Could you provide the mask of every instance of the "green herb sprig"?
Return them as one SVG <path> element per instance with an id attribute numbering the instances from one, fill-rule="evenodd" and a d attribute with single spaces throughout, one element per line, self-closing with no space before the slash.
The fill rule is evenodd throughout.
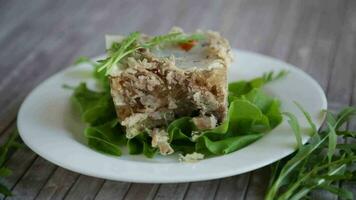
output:
<path id="1" fill-rule="evenodd" d="M 108 71 L 109 69 L 117 64 L 124 58 L 138 50 L 143 48 L 148 49 L 158 46 L 161 46 L 166 44 L 181 43 L 187 42 L 193 40 L 201 40 L 205 37 L 201 34 L 184 35 L 183 33 L 179 32 L 175 32 L 163 35 L 152 37 L 149 41 L 145 42 L 140 42 L 139 39 L 141 35 L 139 32 L 133 32 L 120 42 L 114 42 L 112 46 L 108 51 L 108 56 L 106 59 L 98 61 L 98 70 L 99 72 L 104 70 Z"/>
<path id="2" fill-rule="evenodd" d="M 352 180 L 356 180 L 356 169 L 352 167 L 356 160 L 356 151 L 355 144 L 337 144 L 337 137 L 340 136 L 346 139 L 351 138 L 355 138 L 355 132 L 343 129 L 346 123 L 350 121 L 356 114 L 356 107 L 348 107 L 342 110 L 339 114 L 335 115 L 327 110 L 326 128 L 317 132 L 315 124 L 311 120 L 310 116 L 299 104 L 298 106 L 311 126 L 312 136 L 307 144 L 301 146 L 301 137 L 300 126 L 293 114 L 287 112 L 287 116 L 290 118 L 289 122 L 295 133 L 298 143 L 298 149 L 295 154 L 274 164 L 272 168 L 272 174 L 269 188 L 265 198 L 267 200 L 276 200 L 299 199 L 306 198 L 312 190 L 320 189 L 328 191 L 337 195 L 342 199 L 353 199 L 353 193 L 343 188 L 340 188 L 335 185 L 337 181 Z"/>
<path id="3" fill-rule="evenodd" d="M 12 174 L 12 170 L 5 166 L 5 163 L 8 157 L 11 150 L 14 149 L 18 148 L 23 147 L 23 144 L 17 141 L 18 137 L 18 132 L 16 129 L 9 137 L 6 141 L 1 147 L 0 145 L 0 179 L 11 175 Z M 4 195 L 5 197 L 7 196 L 11 196 L 12 194 L 9 188 L 7 188 L 4 184 L 0 182 L 0 193 Z"/>

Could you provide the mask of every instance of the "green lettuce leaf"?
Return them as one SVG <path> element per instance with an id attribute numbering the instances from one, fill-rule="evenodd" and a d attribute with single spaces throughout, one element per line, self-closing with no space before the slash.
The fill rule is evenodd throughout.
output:
<path id="1" fill-rule="evenodd" d="M 271 97 L 262 91 L 261 88 L 267 81 L 262 77 L 248 81 L 241 81 L 229 84 L 229 94 L 230 104 L 227 118 L 222 124 L 215 128 L 210 130 L 199 131 L 194 125 L 191 117 L 185 117 L 175 120 L 169 125 L 168 130 L 172 147 L 175 151 L 179 151 L 185 154 L 195 151 L 207 155 L 220 155 L 230 153 L 240 149 L 254 142 L 262 137 L 266 133 L 274 128 L 282 122 L 282 114 L 280 110 L 280 102 L 276 99 Z M 198 136 L 193 141 L 192 133 Z M 270 82 L 271 74 L 268 79 Z"/>
<path id="2" fill-rule="evenodd" d="M 197 152 L 202 153 L 206 155 L 221 155 L 230 153 L 238 150 L 254 142 L 259 139 L 263 136 L 263 133 L 256 133 L 258 134 L 241 135 L 243 136 L 228 137 L 224 139 L 215 141 L 210 140 L 209 138 L 204 136 L 200 138 L 197 140 L 196 149 Z"/>
<path id="3" fill-rule="evenodd" d="M 121 126 L 117 121 L 118 120 L 112 120 L 114 121 L 110 121 L 98 126 L 90 126 L 85 129 L 85 134 L 84 134 L 88 141 L 88 146 L 93 149 L 94 149 L 103 153 L 119 156 L 121 155 L 121 153 L 120 146 L 125 144 L 126 142 L 126 138 L 124 134 L 123 133 Z"/>
<path id="4" fill-rule="evenodd" d="M 195 142 L 192 140 L 191 135 L 192 137 L 192 132 L 197 130 L 197 129 L 192 121 L 192 117 L 182 117 L 170 123 L 167 129 L 169 136 L 170 140 L 169 141 L 173 149 L 177 152 L 181 152 L 185 154 L 187 153 L 191 153 L 195 151 Z"/>
<path id="5" fill-rule="evenodd" d="M 121 151 L 119 146 L 125 144 L 126 140 L 125 135 L 120 124 L 118 123 L 113 102 L 111 97 L 109 93 L 105 92 L 99 92 L 88 89 L 85 83 L 81 83 L 78 87 L 76 87 L 72 96 L 72 100 L 78 108 L 80 112 L 82 121 L 88 124 L 84 132 L 89 147 L 95 150 L 103 153 L 117 156 L 121 156 Z"/>
<path id="6" fill-rule="evenodd" d="M 157 149 L 152 147 L 151 144 L 151 139 L 148 135 L 147 133 L 142 133 L 129 140 L 128 139 L 127 146 L 129 150 L 129 154 L 133 155 L 140 154 L 144 154 L 146 157 L 151 158 L 156 154 L 157 150 Z"/>
<path id="7" fill-rule="evenodd" d="M 183 117 L 175 120 L 168 125 L 167 130 L 169 137 L 169 142 L 175 152 L 179 152 L 183 154 L 197 152 L 202 153 L 208 156 L 227 154 L 240 149 L 254 142 L 281 123 L 282 119 L 282 115 L 280 109 L 280 102 L 263 92 L 261 88 L 267 83 L 281 77 L 281 75 L 275 76 L 272 72 L 250 81 L 242 81 L 234 82 L 229 84 L 229 107 L 227 119 L 221 124 L 215 128 L 208 130 L 198 130 L 194 124 L 190 116 Z M 104 71 L 98 71 L 99 66 L 85 58 L 84 62 L 90 62 L 93 66 L 94 70 L 93 75 L 98 84 L 102 86 L 100 91 L 95 91 L 88 89 L 85 83 L 82 83 L 75 88 L 72 97 L 73 102 L 77 105 L 81 118 L 87 125 L 84 134 L 87 140 L 89 147 L 103 153 L 117 156 L 121 156 L 121 146 L 126 145 L 130 154 L 134 155 L 139 154 L 143 154 L 147 157 L 152 158 L 156 153 L 158 149 L 151 146 L 151 139 L 148 134 L 144 132 L 131 139 L 126 139 L 124 129 L 117 120 L 115 109 L 110 93 L 109 87 L 109 83 Z"/>

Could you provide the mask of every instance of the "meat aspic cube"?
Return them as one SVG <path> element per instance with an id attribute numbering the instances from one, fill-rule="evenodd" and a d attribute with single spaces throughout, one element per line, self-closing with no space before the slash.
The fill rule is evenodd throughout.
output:
<path id="1" fill-rule="evenodd" d="M 231 62 L 231 50 L 227 41 L 216 32 L 208 31 L 205 32 L 199 31 L 197 33 L 204 35 L 203 39 L 196 41 L 192 40 L 177 44 L 172 44 L 146 49 L 147 48 L 140 49 L 120 62 L 120 66 L 114 67 L 108 72 L 109 74 L 111 93 L 119 120 L 126 129 L 126 137 L 131 138 L 144 131 L 148 130 L 155 145 L 159 147 L 161 152 L 171 153 L 172 151 L 169 146 L 163 144 L 168 140 L 168 135 L 163 130 L 170 122 L 180 117 L 189 116 L 193 117 L 193 121 L 198 129 L 206 129 L 213 128 L 222 122 L 226 118 L 228 106 L 227 99 L 227 69 Z M 109 47 L 115 42 L 119 42 L 122 37 L 118 36 L 107 36 L 107 47 Z M 148 40 L 150 36 L 143 35 L 141 40 Z M 181 31 L 179 28 L 173 31 Z"/>

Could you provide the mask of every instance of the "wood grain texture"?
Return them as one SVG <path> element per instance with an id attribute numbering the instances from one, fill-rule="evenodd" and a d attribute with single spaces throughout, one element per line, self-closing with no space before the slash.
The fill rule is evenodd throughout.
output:
<path id="1" fill-rule="evenodd" d="M 214 180 L 212 181 L 204 181 L 191 183 L 187 192 L 184 199 L 189 200 L 202 199 L 206 200 L 210 200 L 214 199 L 217 190 L 219 185 L 219 180 Z"/>
<path id="2" fill-rule="evenodd" d="M 223 179 L 220 182 L 219 187 L 216 193 L 215 199 L 233 200 L 234 199 L 243 199 L 246 197 L 249 181 L 251 174 L 249 173 L 231 177 Z"/>
<path id="3" fill-rule="evenodd" d="M 49 199 L 53 200 L 58 199 L 56 200 L 63 199 L 75 182 L 79 176 L 79 174 L 66 170 L 62 168 L 58 167 L 53 174 L 46 183 L 41 189 L 39 193 L 36 197 L 36 199 L 45 200 L 49 200 Z"/>
<path id="4" fill-rule="evenodd" d="M 352 0 L 231 0 L 184 0 L 180 1 L 168 0 L 149 0 L 145 1 L 131 0 L 110 0 L 103 2 L 92 0 L 78 0 L 48 1 L 42 0 L 24 1 L 16 0 L 8 1 L 0 0 L 0 44 L 2 48 L 0 52 L 0 143 L 4 141 L 15 127 L 15 121 L 19 106 L 27 94 L 37 85 L 52 74 L 66 67 L 77 57 L 82 55 L 93 56 L 103 53 L 104 46 L 103 37 L 105 33 L 116 33 L 125 34 L 137 30 L 151 34 L 164 33 L 174 25 L 180 26 L 189 31 L 199 28 L 206 29 L 215 29 L 228 38 L 232 46 L 266 54 L 285 60 L 308 72 L 318 81 L 327 93 L 330 107 L 336 110 L 346 105 L 356 105 L 356 2 Z M 20 149 L 13 153 L 7 162 L 8 166 L 15 170 L 12 175 L 2 181 L 12 189 L 16 196 L 8 199 L 173 199 L 262 199 L 268 177 L 268 169 L 264 168 L 247 174 L 216 180 L 190 183 L 170 184 L 141 184 L 107 181 L 77 174 L 55 166 L 39 157 L 28 149 Z M 312 199 L 335 199 L 335 197 L 322 192 L 315 192 Z M 339 185 L 352 190 L 356 196 L 356 183 L 348 182 Z M 348 126 L 356 128 L 356 123 Z"/>
<path id="5" fill-rule="evenodd" d="M 164 200 L 168 199 L 173 200 L 180 200 L 184 199 L 184 197 L 188 188 L 189 184 L 187 183 L 179 183 L 175 184 L 161 184 L 156 194 L 154 199 L 157 200 Z"/>
<path id="6" fill-rule="evenodd" d="M 44 185 L 54 170 L 55 169 L 55 165 L 39 157 L 37 157 L 37 158 L 31 166 L 20 180 L 13 189 L 13 195 L 15 196 L 7 198 L 8 199 L 34 199 L 37 195 L 38 193 Z"/>
<path id="7" fill-rule="evenodd" d="M 130 186 L 129 190 L 125 196 L 124 199 L 129 200 L 140 200 L 149 199 L 153 199 L 159 187 L 159 184 L 146 184 L 138 183 L 134 183 Z"/>
<path id="8" fill-rule="evenodd" d="M 345 5 L 346 1 L 336 1 L 331 0 L 327 1 L 323 1 L 322 8 L 321 19 L 318 25 L 318 29 L 316 37 L 311 50 L 311 58 L 309 62 L 308 69 L 305 70 L 317 80 L 324 90 L 326 90 L 328 84 L 327 83 L 330 77 L 331 69 L 335 54 L 336 44 L 339 36 L 342 23 L 344 19 L 345 11 Z"/>
<path id="9" fill-rule="evenodd" d="M 104 183 L 104 180 L 87 176 L 81 175 L 79 178 L 70 190 L 64 197 L 64 199 L 70 200 L 85 199 L 89 200 L 90 199 L 95 199 L 97 193 Z"/>
<path id="10" fill-rule="evenodd" d="M 129 189 L 131 184 L 126 182 L 109 181 L 105 181 L 104 185 L 103 186 L 98 193 L 95 199 L 97 200 L 101 200 L 122 199 L 124 198 Z"/>
<path id="11" fill-rule="evenodd" d="M 341 39 L 340 43 L 338 47 L 338 51 L 335 64 L 335 68 L 341 69 L 344 65 L 345 71 L 343 68 L 341 72 L 333 72 L 339 76 L 332 82 L 337 82 L 334 86 L 330 85 L 330 87 L 336 87 L 336 95 L 341 96 L 340 101 L 337 101 L 333 95 L 330 95 L 330 98 L 334 99 L 335 104 L 340 105 L 348 104 L 347 101 L 350 101 L 352 105 L 356 106 L 356 56 L 356 12 L 355 14 L 356 6 L 356 1 L 350 1 L 347 5 L 346 20 L 345 18 L 344 26 L 342 30 Z M 356 197 L 356 181 L 348 181 L 340 183 L 341 187 L 342 187 L 353 192 Z M 356 121 L 354 121 L 348 125 L 351 130 L 356 130 Z M 345 141 L 348 143 L 356 143 L 356 139 Z M 344 93 L 349 94 L 350 90 L 352 94 L 349 99 Z M 347 83 L 351 83 L 348 85 L 342 85 L 342 82 Z M 351 57 L 346 57 L 348 55 Z M 338 79 L 343 79 L 343 81 Z"/>
<path id="12" fill-rule="evenodd" d="M 5 177 L 2 181 L 6 187 L 7 186 L 9 188 L 13 188 L 21 177 L 23 176 L 30 167 L 36 157 L 36 155 L 30 150 L 26 148 L 24 148 L 16 151 L 9 159 L 6 163 L 6 167 L 7 166 L 11 169 L 13 169 L 13 172 L 11 176 Z M 1 199 L 3 197 L 1 196 L 0 196 Z"/>
<path id="13" fill-rule="evenodd" d="M 257 170 L 253 172 L 250 178 L 251 179 L 247 190 L 246 199 L 249 200 L 256 200 L 263 199 L 266 191 L 267 189 L 268 180 L 270 172 L 270 168 L 268 167 L 264 167 L 264 168 Z"/>
<path id="14" fill-rule="evenodd" d="M 310 59 L 311 55 L 311 49 L 316 37 L 316 33 L 318 32 L 318 25 L 321 17 L 322 9 L 320 6 L 323 2 L 320 0 L 318 1 L 302 1 L 302 6 L 301 13 L 299 18 L 297 27 L 293 36 L 292 42 L 292 46 L 290 48 L 288 56 L 287 61 L 296 66 L 302 69 L 306 69 L 309 64 Z"/>

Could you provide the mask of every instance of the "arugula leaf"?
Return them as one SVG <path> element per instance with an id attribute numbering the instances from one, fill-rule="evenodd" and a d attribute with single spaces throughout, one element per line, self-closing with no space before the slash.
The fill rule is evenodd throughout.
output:
<path id="1" fill-rule="evenodd" d="M 168 33 L 170 34 L 156 36 L 149 40 L 149 41 L 142 45 L 145 48 L 150 48 L 154 46 L 156 46 L 163 43 L 164 42 L 169 42 L 178 41 L 176 40 L 180 38 L 178 37 L 182 35 L 182 33 L 178 32 L 174 32 L 172 33 Z"/>
<path id="2" fill-rule="evenodd" d="M 317 130 L 316 126 L 312 120 L 311 116 L 310 115 L 298 102 L 294 102 L 301 111 L 307 120 L 307 121 L 309 124 L 312 130 L 311 135 L 312 135 L 316 134 L 318 130 Z"/>
<path id="3" fill-rule="evenodd" d="M 147 158 L 151 158 L 156 154 L 157 150 L 157 149 L 152 147 L 151 144 L 151 139 L 148 135 L 147 133 L 141 133 L 128 141 L 127 146 L 129 150 L 129 153 L 133 155 L 143 153 Z"/>
<path id="4" fill-rule="evenodd" d="M 9 155 L 9 151 L 11 151 L 11 149 L 14 149 L 22 147 L 24 145 L 16 141 L 18 138 L 18 132 L 17 128 L 16 130 L 12 132 L 8 138 L 4 143 L 4 144 L 0 146 L 0 175 L 1 179 L 3 177 L 10 176 L 12 173 L 11 169 L 10 169 L 5 166 L 5 162 Z M 1 182 L 0 185 L 0 193 L 4 195 L 5 197 L 10 196 L 12 195 L 11 191 L 4 185 Z"/>
<path id="5" fill-rule="evenodd" d="M 142 45 L 143 48 L 151 48 L 155 46 L 163 45 L 173 43 L 183 43 L 194 40 L 200 40 L 204 39 L 204 35 L 200 34 L 184 35 L 183 33 L 179 32 L 174 32 L 165 35 L 161 35 L 153 37 L 152 39 Z"/>
<path id="6" fill-rule="evenodd" d="M 18 138 L 18 131 L 17 129 L 11 133 L 9 137 L 6 141 L 1 147 L 0 145 L 0 167 L 4 166 L 8 153 L 11 148 L 11 147 L 15 147 L 18 146 L 13 144 L 17 143 L 16 141 Z"/>
<path id="7" fill-rule="evenodd" d="M 81 56 L 79 57 L 74 61 L 74 65 L 78 65 L 86 63 L 92 64 L 96 64 L 92 61 L 91 60 L 91 59 L 85 56 Z"/>
<path id="8" fill-rule="evenodd" d="M 325 185 L 320 186 L 320 188 L 328 191 L 332 193 L 337 195 L 337 196 L 342 198 L 343 199 L 348 200 L 352 200 L 353 198 L 353 194 L 352 192 L 342 188 L 338 188 L 340 187 L 325 184 Z"/>
<path id="9" fill-rule="evenodd" d="M 81 83 L 74 91 L 72 97 L 73 102 L 76 104 L 80 111 L 82 120 L 88 124 L 88 126 L 85 130 L 84 134 L 87 140 L 89 147 L 103 153 L 119 156 L 121 155 L 121 151 L 119 146 L 125 143 L 126 139 L 121 127 L 116 118 L 115 108 L 110 95 L 108 92 L 101 92 L 93 91 L 88 89 L 85 83 Z"/>
<path id="10" fill-rule="evenodd" d="M 341 127 L 350 120 L 354 113 L 355 108 L 346 108 L 337 115 L 327 111 L 326 129 L 315 133 L 311 138 L 308 143 L 299 147 L 299 151 L 290 157 L 282 160 L 273 167 L 275 173 L 271 178 L 271 186 L 267 191 L 265 199 L 268 200 L 301 199 L 307 197 L 311 191 L 318 189 L 326 190 L 335 194 L 344 199 L 352 199 L 352 193 L 342 188 L 338 188 L 333 185 L 338 181 L 355 179 L 356 169 L 351 167 L 356 161 L 356 148 L 355 144 L 337 144 L 337 134 L 341 135 L 347 138 L 354 138 L 353 131 L 344 130 L 339 132 L 335 127 Z M 312 129 L 314 133 L 316 128 L 309 115 L 298 103 L 297 105 L 303 113 Z M 292 125 L 297 123 L 292 114 L 289 112 L 290 118 L 295 122 L 291 123 L 292 128 L 298 125 Z M 325 154 L 324 148 L 327 148 L 327 154 Z M 280 162 L 286 162 L 281 165 Z"/>
<path id="11" fill-rule="evenodd" d="M 119 146 L 125 144 L 126 142 L 126 138 L 122 131 L 121 127 L 117 121 L 118 120 L 115 120 L 104 123 L 103 125 L 95 126 L 91 126 L 87 127 L 84 134 L 88 140 L 88 146 L 98 151 L 108 154 L 120 156 L 121 155 L 121 151 Z"/>
<path id="12" fill-rule="evenodd" d="M 352 119 L 352 117 L 355 117 L 356 115 L 356 107 L 347 107 L 343 109 L 337 116 L 337 120 L 335 124 L 335 129 L 337 129 L 337 130 L 344 124 L 348 121 Z"/>
<path id="13" fill-rule="evenodd" d="M 72 97 L 72 101 L 76 104 L 80 111 L 82 120 L 85 122 L 95 126 L 96 125 L 101 124 L 116 118 L 115 108 L 110 94 L 103 92 L 99 92 L 93 91 L 88 89 L 85 83 L 81 83 L 74 91 Z"/>
<path id="14" fill-rule="evenodd" d="M 326 123 L 329 129 L 328 139 L 329 143 L 328 146 L 328 150 L 327 154 L 329 162 L 331 162 L 333 156 L 336 150 L 337 142 L 337 136 L 335 130 L 335 128 L 328 122 Z"/>
<path id="15" fill-rule="evenodd" d="M 79 109 L 81 114 L 85 113 L 88 110 L 93 107 L 97 105 L 104 93 L 100 92 L 96 92 L 88 89 L 86 85 L 86 83 L 80 83 L 80 85 L 76 87 L 73 93 L 72 97 L 72 101 L 77 105 Z"/>
<path id="16" fill-rule="evenodd" d="M 91 128 L 92 127 L 88 127 L 85 131 L 85 135 L 88 141 L 88 146 L 93 149 L 97 151 L 105 154 L 117 156 L 121 156 L 121 152 L 120 147 L 102 138 L 101 137 L 101 136 L 96 130 Z"/>
<path id="17" fill-rule="evenodd" d="M 97 72 L 101 72 L 105 70 L 107 74 L 110 69 L 115 66 L 123 59 L 127 56 L 133 53 L 139 49 L 146 48 L 154 48 L 152 47 L 173 43 L 183 43 L 189 41 L 196 40 L 200 40 L 205 37 L 201 34 L 184 35 L 183 33 L 179 32 L 175 32 L 164 35 L 155 36 L 148 41 L 143 43 L 139 41 L 140 35 L 142 35 L 138 32 L 133 32 L 120 42 L 118 43 L 113 43 L 112 47 L 108 51 L 109 55 L 106 59 L 98 61 L 98 67 Z"/>
<path id="18" fill-rule="evenodd" d="M 280 79 L 286 76 L 289 72 L 284 70 L 282 70 L 275 75 L 275 72 L 273 71 L 265 73 L 260 77 L 255 78 L 251 80 L 247 81 L 244 80 L 235 82 L 229 83 L 228 87 L 229 95 L 229 101 L 230 103 L 232 99 L 233 101 L 233 97 L 239 97 L 248 93 L 251 92 L 252 89 L 256 88 L 260 88 L 266 84 L 273 81 Z"/>
<path id="19" fill-rule="evenodd" d="M 118 63 L 121 59 L 137 50 L 140 47 L 136 44 L 135 43 L 140 36 L 140 32 L 133 32 L 124 39 L 119 43 L 116 43 L 109 51 L 109 55 L 106 59 L 97 61 L 99 62 L 98 72 L 99 72 L 105 69 L 107 70 L 109 69 Z"/>
<path id="20" fill-rule="evenodd" d="M 142 143 L 139 139 L 135 138 L 132 138 L 128 140 L 127 145 L 129 152 L 129 154 L 133 155 L 142 154 L 143 152 L 143 147 Z"/>
<path id="21" fill-rule="evenodd" d="M 0 193 L 4 195 L 5 197 L 12 196 L 12 194 L 10 190 L 4 185 L 1 183 L 0 184 Z"/>
<path id="22" fill-rule="evenodd" d="M 0 170 L 0 177 L 10 176 L 12 173 L 12 172 L 9 168 L 3 167 L 1 167 Z"/>
<path id="23" fill-rule="evenodd" d="M 229 83 L 228 87 L 229 95 L 229 102 L 233 101 L 234 99 L 239 97 L 250 92 L 252 89 L 257 88 L 261 88 L 265 83 L 263 79 L 261 78 L 257 78 L 250 81 L 240 81 Z"/>
<path id="24" fill-rule="evenodd" d="M 299 150 L 302 146 L 303 145 L 302 141 L 302 137 L 300 129 L 300 126 L 297 118 L 292 114 L 288 112 L 284 112 L 283 114 L 287 116 L 289 118 L 288 122 L 293 131 L 295 135 L 298 147 Z"/>
<path id="25" fill-rule="evenodd" d="M 283 70 L 279 71 L 276 75 L 274 71 L 268 72 L 264 74 L 263 73 L 262 79 L 263 79 L 265 83 L 271 82 L 282 78 L 286 76 L 289 72 L 286 70 Z"/>

